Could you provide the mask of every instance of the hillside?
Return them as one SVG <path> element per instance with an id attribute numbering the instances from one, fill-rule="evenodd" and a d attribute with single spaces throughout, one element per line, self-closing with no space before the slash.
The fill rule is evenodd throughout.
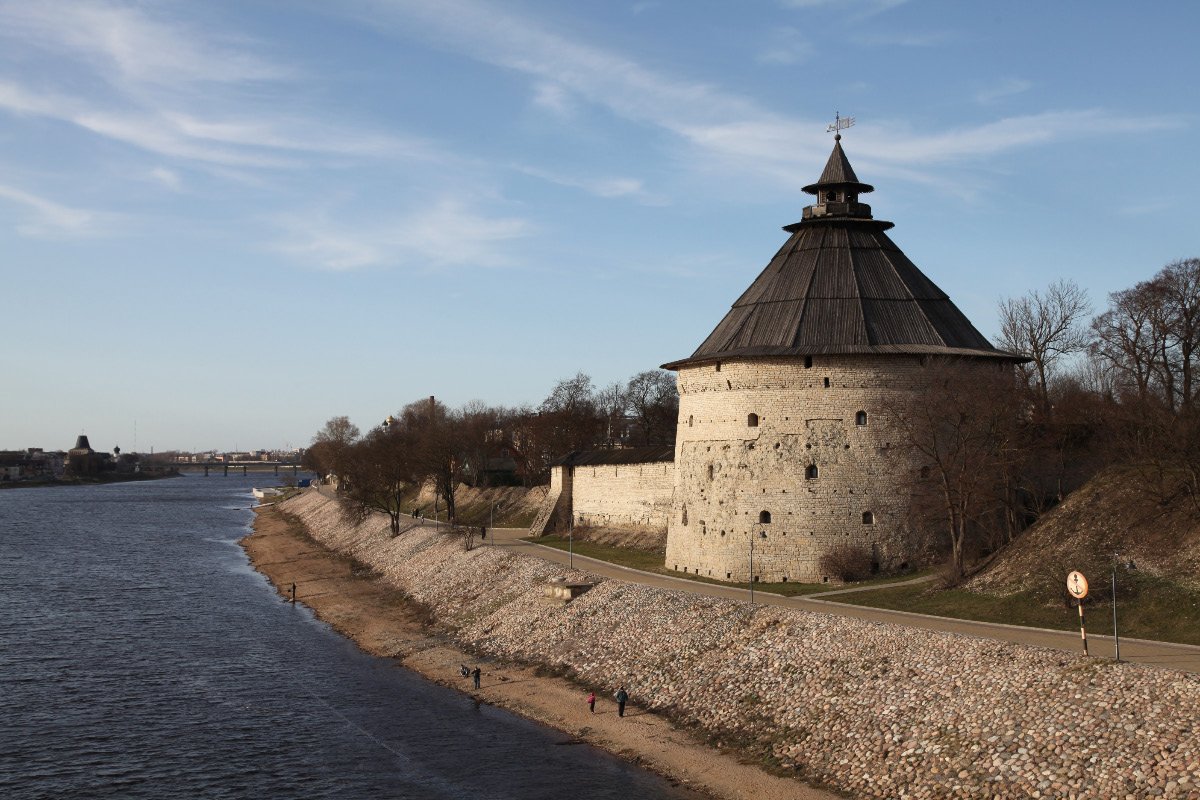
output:
<path id="1" fill-rule="evenodd" d="M 1109 469 L 1079 489 L 996 556 L 990 564 L 962 588 L 995 596 L 1024 591 L 1051 604 L 1066 599 L 1065 577 L 1071 570 L 1081 570 L 1093 585 L 1093 596 L 1110 590 L 1113 553 L 1119 551 L 1135 560 L 1137 572 L 1118 572 L 1118 592 L 1125 583 L 1132 592 L 1149 578 L 1168 581 L 1193 590 L 1200 590 L 1200 518 L 1184 496 L 1162 504 L 1136 489 L 1135 477 L 1124 469 Z"/>

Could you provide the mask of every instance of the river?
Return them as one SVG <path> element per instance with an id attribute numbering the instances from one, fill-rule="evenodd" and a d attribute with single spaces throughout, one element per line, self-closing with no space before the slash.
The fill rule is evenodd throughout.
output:
<path id="1" fill-rule="evenodd" d="M 187 475 L 181 478 L 115 485 L 5 490 L 0 498 L 0 798 L 302 798 L 306 800 L 392 798 L 614 798 L 699 798 L 589 745 L 562 746 L 568 737 L 430 682 L 389 660 L 366 655 L 299 605 L 283 604 L 263 577 L 251 569 L 237 541 L 248 532 L 252 485 L 273 480 L 272 475 Z"/>

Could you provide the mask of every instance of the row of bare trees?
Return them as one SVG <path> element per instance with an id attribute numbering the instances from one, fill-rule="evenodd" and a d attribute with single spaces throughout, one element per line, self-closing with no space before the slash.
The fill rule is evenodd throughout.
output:
<path id="1" fill-rule="evenodd" d="M 532 486 L 546 481 L 552 460 L 578 450 L 674 443 L 678 403 L 674 375 L 661 369 L 636 374 L 628 381 L 597 390 L 584 372 L 559 381 L 539 407 L 510 408 L 490 406 L 478 399 L 453 410 L 431 397 L 408 404 L 386 422 L 364 433 L 345 416 L 331 418 L 316 435 L 301 464 L 321 475 L 337 475 L 341 497 L 360 514 L 376 511 L 389 515 L 393 534 L 400 532 L 403 497 L 417 487 L 431 482 L 452 520 L 455 515 L 455 489 L 461 482 L 475 487 L 516 480 Z M 513 471 L 492 469 L 497 451 L 505 454 L 504 462 L 516 465 Z"/>
<path id="2" fill-rule="evenodd" d="M 1023 297 L 1001 300 L 999 347 L 1029 359 L 1014 370 L 973 361 L 932 359 L 916 396 L 883 409 L 901 432 L 899 447 L 914 458 L 912 523 L 921 529 L 941 531 L 951 553 L 953 573 L 963 575 L 968 549 L 994 550 L 1008 543 L 1064 496 L 1111 464 L 1126 467 L 1146 496 L 1162 503 L 1183 496 L 1200 516 L 1200 311 L 1200 258 L 1170 263 L 1151 278 L 1109 296 L 1109 305 L 1096 316 L 1084 290 L 1064 280 Z"/>

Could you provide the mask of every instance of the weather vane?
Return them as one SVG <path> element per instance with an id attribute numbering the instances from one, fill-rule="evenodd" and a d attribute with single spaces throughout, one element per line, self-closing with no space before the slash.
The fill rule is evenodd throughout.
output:
<path id="1" fill-rule="evenodd" d="M 827 127 L 827 132 L 835 132 L 835 138 L 840 140 L 840 131 L 849 128 L 855 124 L 855 117 L 840 118 L 840 112 L 835 112 L 835 123 Z"/>

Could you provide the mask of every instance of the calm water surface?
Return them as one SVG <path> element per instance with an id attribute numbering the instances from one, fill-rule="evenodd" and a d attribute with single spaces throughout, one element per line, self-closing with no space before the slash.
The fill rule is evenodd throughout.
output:
<path id="1" fill-rule="evenodd" d="M 251 486 L 272 477 L 190 475 L 177 479 L 109 486 L 5 490 L 0 500 L 0 798 L 351 798 L 698 798 L 589 746 L 559 746 L 565 736 L 437 686 L 387 660 L 365 655 L 302 608 L 282 603 L 262 577 L 250 569 L 237 540 L 247 533 Z"/>

